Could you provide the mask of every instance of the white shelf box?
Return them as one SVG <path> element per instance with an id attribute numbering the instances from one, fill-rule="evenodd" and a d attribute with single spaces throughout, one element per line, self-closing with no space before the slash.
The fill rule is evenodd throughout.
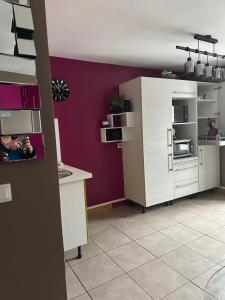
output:
<path id="1" fill-rule="evenodd" d="M 222 137 L 218 135 L 216 138 L 217 139 L 210 139 L 206 136 L 200 136 L 199 139 L 199 145 L 214 145 L 218 146 L 222 147 L 220 146 L 225 146 L 225 137 Z"/>
<path id="2" fill-rule="evenodd" d="M 107 116 L 108 122 L 109 120 L 110 127 L 134 127 L 134 112 L 123 112 L 125 113 L 113 114 L 108 114 Z"/>
<path id="3" fill-rule="evenodd" d="M 101 141 L 104 143 L 121 142 L 130 140 L 129 139 L 129 128 L 127 127 L 109 127 L 107 128 L 101 128 Z"/>

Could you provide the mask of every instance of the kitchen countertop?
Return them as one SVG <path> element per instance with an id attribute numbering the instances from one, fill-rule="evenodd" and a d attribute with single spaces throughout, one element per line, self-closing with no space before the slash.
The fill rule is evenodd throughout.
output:
<path id="1" fill-rule="evenodd" d="M 75 168 L 67 165 L 63 165 L 61 168 L 68 171 L 72 172 L 72 175 L 59 179 L 59 185 L 77 181 L 80 181 L 92 178 L 92 173 L 87 172 L 80 169 Z"/>

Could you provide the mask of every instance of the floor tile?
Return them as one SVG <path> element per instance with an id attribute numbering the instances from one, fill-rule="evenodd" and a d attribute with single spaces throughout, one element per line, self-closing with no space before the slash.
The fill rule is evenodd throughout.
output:
<path id="1" fill-rule="evenodd" d="M 214 211 L 207 212 L 203 214 L 201 214 L 201 218 L 205 220 L 206 221 L 213 222 L 223 225 L 225 225 L 225 212 L 223 212 L 216 210 L 212 210 Z"/>
<path id="2" fill-rule="evenodd" d="M 208 282 L 205 288 L 206 292 L 213 296 L 215 299 L 220 300 L 224 300 L 225 298 L 225 268 L 222 268 L 213 274 L 213 275 L 208 281 Z"/>
<path id="3" fill-rule="evenodd" d="M 150 234 L 155 232 L 156 231 L 149 226 L 138 220 L 134 218 L 120 218 L 118 219 L 114 219 L 110 221 L 111 224 L 118 229 L 128 236 L 130 238 L 134 240 Z"/>
<path id="4" fill-rule="evenodd" d="M 124 300 L 148 300 L 152 299 L 149 295 L 142 290 L 135 282 L 126 275 L 124 275 L 99 287 L 89 292 L 93 300 L 119 300 L 123 299 Z"/>
<path id="5" fill-rule="evenodd" d="M 222 227 L 208 234 L 209 237 L 210 235 L 210 237 L 219 241 L 225 243 L 225 226 L 223 227 Z"/>
<path id="6" fill-rule="evenodd" d="M 209 208 L 203 204 L 201 205 L 195 202 L 195 199 L 181 199 L 183 200 L 178 200 L 178 202 L 175 207 L 177 206 L 182 208 L 187 212 L 188 212 L 193 215 L 197 216 L 198 215 L 203 214 L 203 213 L 211 210 L 211 208 Z"/>
<path id="7" fill-rule="evenodd" d="M 179 289 L 163 299 L 164 300 L 204 300 L 216 300 L 207 294 L 199 288 L 191 283 L 188 283 L 183 287 Z"/>
<path id="8" fill-rule="evenodd" d="M 72 268 L 66 268 L 66 277 L 67 295 L 67 299 L 70 300 L 85 293 L 86 292 L 85 290 L 74 273 L 71 269 Z"/>
<path id="9" fill-rule="evenodd" d="M 152 213 L 145 213 L 147 214 L 142 214 L 136 217 L 137 218 L 144 223 L 148 225 L 152 228 L 157 231 L 159 231 L 174 225 L 177 223 L 175 222 L 170 219 L 163 216 L 151 214 Z"/>
<path id="10" fill-rule="evenodd" d="M 195 230 L 204 234 L 207 234 L 221 227 L 223 225 L 210 221 L 206 221 L 203 217 L 199 216 L 197 217 L 196 217 L 187 221 L 183 222 L 184 225 L 189 227 Z"/>
<path id="11" fill-rule="evenodd" d="M 178 272 L 190 280 L 197 277 L 197 276 L 201 274 L 215 265 L 216 264 L 206 258 L 201 256 L 200 255 L 185 247 L 181 247 L 164 256 L 163 255 L 160 259 L 166 263 Z"/>
<path id="12" fill-rule="evenodd" d="M 184 208 L 174 206 L 170 206 L 172 207 L 164 208 L 162 213 L 163 215 L 164 216 L 176 222 L 181 222 L 192 218 L 196 216 L 195 215 L 191 213 L 186 211 Z"/>
<path id="13" fill-rule="evenodd" d="M 119 264 L 122 269 L 127 272 L 150 261 L 156 259 L 153 255 L 143 248 L 136 243 L 132 242 L 118 248 L 112 250 L 108 252 L 108 255 L 118 264 Z"/>
<path id="14" fill-rule="evenodd" d="M 113 226 L 105 221 L 104 219 L 99 219 L 93 218 L 95 219 L 89 219 L 88 222 L 88 233 L 89 237 L 93 237 L 91 236 L 104 232 L 108 230 L 113 229 Z"/>
<path id="15" fill-rule="evenodd" d="M 66 261 L 65 263 L 65 269 L 70 267 L 69 266 L 69 265 Z"/>
<path id="16" fill-rule="evenodd" d="M 79 263 L 73 266 L 74 271 L 85 287 L 88 290 L 92 289 L 98 286 L 119 276 L 123 274 L 123 273 L 122 269 L 117 266 L 107 255 L 103 253 L 95 257 Z"/>
<path id="17" fill-rule="evenodd" d="M 112 229 L 111 229 L 93 236 L 91 238 L 97 245 L 105 251 L 108 251 L 114 248 L 116 248 L 125 244 L 131 241 L 128 237 L 118 230 L 114 228 Z"/>
<path id="18" fill-rule="evenodd" d="M 204 235 L 188 227 L 181 224 L 177 224 L 177 225 L 170 227 L 161 231 L 162 233 L 175 240 L 181 244 L 185 245 L 186 244 L 199 238 L 203 236 Z"/>
<path id="19" fill-rule="evenodd" d="M 101 253 L 103 252 L 103 250 L 97 246 L 97 244 L 90 240 L 89 239 L 88 244 L 82 246 L 82 258 L 80 259 L 75 259 L 67 262 L 71 265 L 71 266 L 89 258 L 96 256 Z"/>
<path id="20" fill-rule="evenodd" d="M 180 244 L 174 240 L 173 240 L 159 232 L 158 232 L 145 237 L 140 239 L 136 241 L 137 243 L 149 251 L 156 256 L 159 257 L 179 247 L 181 247 L 181 244 Z"/>
<path id="21" fill-rule="evenodd" d="M 188 281 L 179 274 L 165 264 L 159 260 L 155 260 L 147 264 L 129 272 L 129 276 L 151 296 L 155 300 L 161 299 L 170 293 L 174 291 L 183 285 Z"/>
<path id="22" fill-rule="evenodd" d="M 190 248 L 191 249 L 201 255 L 216 263 L 225 260 L 225 244 L 221 242 L 215 240 L 209 237 L 205 236 L 197 240 L 186 245 L 186 247 Z"/>
<path id="23" fill-rule="evenodd" d="M 73 299 L 74 300 L 91 300 L 91 299 L 87 293 L 85 294 Z"/>
<path id="24" fill-rule="evenodd" d="M 205 290 L 208 283 L 208 282 L 215 273 L 222 268 L 221 266 L 217 265 L 215 265 L 215 266 L 205 272 L 193 280 L 192 281 L 193 283 L 202 289 Z"/>

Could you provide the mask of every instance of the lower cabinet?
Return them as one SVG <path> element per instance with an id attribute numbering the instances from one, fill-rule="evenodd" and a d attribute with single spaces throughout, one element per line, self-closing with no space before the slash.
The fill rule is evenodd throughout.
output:
<path id="1" fill-rule="evenodd" d="M 199 192 L 200 192 L 217 187 L 220 185 L 220 149 L 218 146 L 210 145 L 200 145 L 199 148 Z"/>
<path id="2" fill-rule="evenodd" d="M 64 247 L 64 251 L 67 251 L 83 245 L 87 243 L 87 234 L 86 211 L 85 188 L 83 179 L 79 181 L 68 182 L 60 185 L 60 194 L 61 210 L 62 228 Z"/>
<path id="3" fill-rule="evenodd" d="M 174 193 L 174 197 L 175 199 L 183 197 L 189 195 L 194 194 L 198 192 L 198 158 L 196 157 L 192 157 L 188 159 L 183 159 L 175 160 L 174 163 Z"/>

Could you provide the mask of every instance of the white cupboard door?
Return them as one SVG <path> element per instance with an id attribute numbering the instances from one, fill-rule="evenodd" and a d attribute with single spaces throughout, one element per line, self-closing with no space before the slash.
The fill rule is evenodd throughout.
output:
<path id="1" fill-rule="evenodd" d="M 142 115 L 143 137 L 144 166 L 145 178 L 146 202 L 146 206 L 150 206 L 174 199 L 174 188 L 173 167 L 172 144 L 172 104 L 171 81 L 172 80 L 152 78 L 142 78 Z"/>
<path id="2" fill-rule="evenodd" d="M 218 93 L 218 109 L 219 113 L 218 124 L 219 129 L 221 129 L 224 133 L 224 137 L 225 135 L 225 83 L 221 83 L 219 86 Z"/>
<path id="3" fill-rule="evenodd" d="M 82 245 L 87 244 L 87 230 L 86 215 L 85 192 L 84 181 L 78 181 L 76 182 L 71 182 L 64 184 L 60 184 L 60 195 L 61 211 L 62 229 L 63 235 L 64 251 L 68 251 Z"/>
<path id="4" fill-rule="evenodd" d="M 184 80 L 172 80 L 172 88 L 173 98 L 179 97 L 184 98 L 186 98 L 195 97 L 195 96 L 197 93 L 197 82 L 190 81 Z"/>
<path id="5" fill-rule="evenodd" d="M 199 146 L 199 192 L 200 192 L 213 188 L 218 187 L 220 184 L 220 149 L 218 146 L 210 145 L 205 145 L 203 146 Z"/>

